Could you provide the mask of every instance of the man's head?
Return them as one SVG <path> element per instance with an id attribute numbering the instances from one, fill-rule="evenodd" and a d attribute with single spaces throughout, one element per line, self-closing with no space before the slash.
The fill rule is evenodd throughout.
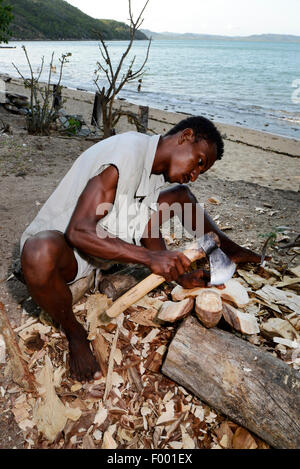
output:
<path id="1" fill-rule="evenodd" d="M 168 160 L 167 169 L 164 174 L 167 181 L 183 183 L 195 181 L 200 174 L 205 172 L 214 164 L 217 159 L 221 159 L 224 151 L 224 144 L 220 133 L 213 123 L 204 117 L 198 116 L 194 116 L 183 120 L 173 127 L 163 138 L 165 145 L 165 149 L 169 156 Z"/>

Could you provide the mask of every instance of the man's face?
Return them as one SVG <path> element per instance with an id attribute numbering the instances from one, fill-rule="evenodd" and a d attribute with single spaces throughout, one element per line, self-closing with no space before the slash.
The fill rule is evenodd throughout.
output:
<path id="1" fill-rule="evenodd" d="M 177 182 L 182 184 L 195 181 L 199 175 L 205 172 L 215 163 L 217 156 L 217 152 L 216 145 L 203 139 L 196 142 L 193 133 L 192 129 L 187 129 L 178 137 L 178 144 L 173 152 L 167 176 L 168 182 Z"/>

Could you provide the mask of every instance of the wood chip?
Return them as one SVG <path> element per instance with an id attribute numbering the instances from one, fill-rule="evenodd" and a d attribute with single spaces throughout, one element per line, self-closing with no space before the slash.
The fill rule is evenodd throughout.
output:
<path id="1" fill-rule="evenodd" d="M 6 345 L 5 343 L 4 338 L 1 334 L 0 336 L 0 364 L 2 364 L 6 363 Z"/>
<path id="2" fill-rule="evenodd" d="M 195 449 L 195 443 L 192 438 L 188 434 L 184 425 L 180 425 L 182 436 L 183 449 Z"/>
<path id="3" fill-rule="evenodd" d="M 291 292 L 287 291 L 283 291 L 277 288 L 272 286 L 266 285 L 261 290 L 256 291 L 256 295 L 264 300 L 267 304 L 272 303 L 286 306 L 288 308 L 294 312 L 300 313 L 300 297 Z"/>
<path id="4" fill-rule="evenodd" d="M 222 422 L 222 423 L 219 428 L 215 431 L 219 441 L 221 447 L 225 448 L 226 449 L 231 449 L 232 447 L 233 433 L 228 422 Z"/>
<path id="5" fill-rule="evenodd" d="M 106 381 L 106 386 L 104 395 L 103 399 L 105 403 L 108 396 L 112 386 L 112 380 L 114 361 L 114 356 L 117 344 L 119 333 L 119 325 L 116 330 L 112 345 L 110 354 L 109 359 L 108 369 Z"/>
<path id="6" fill-rule="evenodd" d="M 33 418 L 38 429 L 50 442 L 54 441 L 58 433 L 64 428 L 68 418 L 78 420 L 81 414 L 80 409 L 71 409 L 65 406 L 56 394 L 55 387 L 55 381 L 53 367 L 50 359 L 46 354 L 45 361 L 45 365 L 37 376 L 37 382 L 39 386 L 40 397 L 38 400 L 33 412 Z"/>
<path id="7" fill-rule="evenodd" d="M 264 285 L 269 283 L 270 282 L 266 279 L 258 275 L 251 272 L 240 269 L 237 272 L 248 284 L 256 290 L 260 288 Z M 276 279 L 272 280 L 274 282 L 275 280 Z"/>
<path id="8" fill-rule="evenodd" d="M 257 449 L 257 445 L 254 439 L 249 432 L 245 429 L 241 427 L 239 427 L 235 432 L 233 436 L 232 443 L 233 450 L 234 449 Z"/>
<path id="9" fill-rule="evenodd" d="M 297 333 L 291 324 L 287 321 L 283 319 L 277 318 L 271 318 L 261 324 L 261 330 L 264 335 L 269 338 L 277 337 L 278 336 L 287 339 L 292 340 L 297 337 Z"/>
<path id="10" fill-rule="evenodd" d="M 116 449 L 118 446 L 116 442 L 108 430 L 104 434 L 103 438 L 103 442 L 101 448 L 102 449 Z"/>
<path id="11" fill-rule="evenodd" d="M 100 318 L 100 314 L 104 312 L 112 303 L 112 299 L 108 298 L 107 296 L 100 293 L 96 293 L 96 294 L 89 296 L 86 304 L 86 308 L 87 312 L 86 319 L 89 333 L 88 338 L 90 340 L 94 340 L 96 337 L 97 329 L 101 324 Z"/>
<path id="12" fill-rule="evenodd" d="M 154 340 L 157 335 L 159 334 L 160 330 L 156 328 L 157 329 L 152 329 L 149 333 L 145 338 L 141 340 L 141 344 L 142 343 L 144 344 L 149 342 L 150 343 Z"/>
<path id="13" fill-rule="evenodd" d="M 154 327 L 158 328 L 158 324 L 154 322 L 154 320 L 157 315 L 157 310 L 153 308 L 151 309 L 146 309 L 144 308 L 136 310 L 137 307 L 132 307 L 127 309 L 127 310 L 130 314 L 129 320 L 137 324 L 141 325 Z"/>
<path id="14" fill-rule="evenodd" d="M 40 323 L 35 323 L 21 330 L 18 334 L 24 341 L 27 340 L 32 337 L 37 333 L 46 335 L 46 334 L 50 333 L 51 329 L 51 326 L 46 326 Z"/>

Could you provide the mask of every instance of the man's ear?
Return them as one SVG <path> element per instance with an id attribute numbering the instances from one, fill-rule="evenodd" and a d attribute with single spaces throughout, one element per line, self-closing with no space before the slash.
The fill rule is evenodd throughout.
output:
<path id="1" fill-rule="evenodd" d="M 189 128 L 182 130 L 181 132 L 178 141 L 179 144 L 181 144 L 185 142 L 188 142 L 193 143 L 194 141 L 194 133 L 193 129 Z"/>

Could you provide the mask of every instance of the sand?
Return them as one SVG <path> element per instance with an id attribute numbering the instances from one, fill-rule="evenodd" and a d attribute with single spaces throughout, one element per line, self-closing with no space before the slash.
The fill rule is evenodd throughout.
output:
<path id="1" fill-rule="evenodd" d="M 225 156 L 211 169 L 190 186 L 200 202 L 204 202 L 209 213 L 231 238 L 241 244 L 260 252 L 265 240 L 260 235 L 268 233 L 278 226 L 287 225 L 294 231 L 288 234 L 292 242 L 299 231 L 300 199 L 299 187 L 300 177 L 300 142 L 295 140 L 233 126 L 216 123 L 225 138 Z M 94 142 L 81 138 L 62 138 L 56 134 L 46 137 L 31 136 L 26 133 L 24 116 L 10 114 L 0 106 L 0 118 L 11 126 L 12 134 L 0 135 L 0 254 L 1 258 L 0 273 L 0 300 L 4 303 L 12 324 L 19 325 L 22 320 L 21 309 L 33 311 L 35 307 L 29 299 L 28 290 L 14 278 L 7 281 L 11 274 L 14 260 L 19 257 L 19 240 L 22 233 L 78 156 Z M 76 90 L 64 89 L 65 107 L 68 113 L 81 114 L 89 125 L 90 124 L 94 97 L 93 94 Z M 22 438 L 11 414 L 7 413 L 0 417 L 1 448 L 22 447 Z M 171 113 L 150 108 L 149 133 L 163 133 L 187 115 Z M 269 266 L 276 267 L 289 261 L 286 251 L 277 247 L 269 252 L 274 256 Z M 29 91 L 24 89 L 19 80 L 14 79 L 7 86 L 9 91 L 25 94 Z M 116 131 L 121 132 L 135 129 L 122 117 Z M 124 101 L 116 103 L 135 112 L 138 107 Z M 208 199 L 213 196 L 217 197 L 220 203 L 216 205 L 209 203 Z M 1 385 L 5 387 L 9 383 L 8 378 L 3 378 Z M 299 263 L 299 257 L 292 262 Z"/>

